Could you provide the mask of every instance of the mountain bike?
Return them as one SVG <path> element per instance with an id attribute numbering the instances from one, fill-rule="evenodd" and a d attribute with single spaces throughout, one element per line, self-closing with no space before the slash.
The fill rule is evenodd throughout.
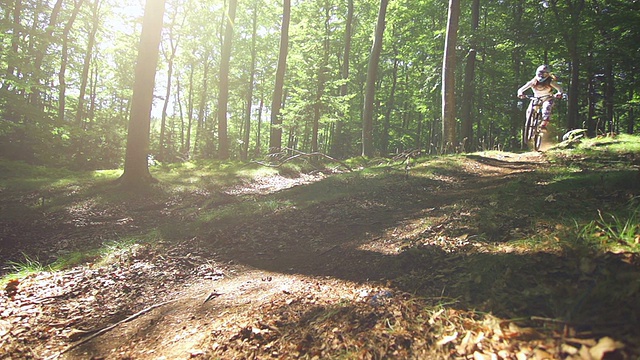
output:
<path id="1" fill-rule="evenodd" d="M 535 151 L 540 151 L 542 140 L 544 133 L 541 127 L 543 118 L 542 115 L 542 104 L 547 100 L 554 97 L 550 95 L 545 95 L 540 97 L 530 96 L 525 97 L 532 100 L 530 106 L 533 108 L 525 122 L 522 134 L 522 141 L 523 147 L 528 145 L 532 140 Z"/>

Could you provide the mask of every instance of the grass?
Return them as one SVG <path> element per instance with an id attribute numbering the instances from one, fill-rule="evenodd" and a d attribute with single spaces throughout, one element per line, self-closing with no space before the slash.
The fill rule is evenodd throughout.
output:
<path id="1" fill-rule="evenodd" d="M 23 253 L 23 260 L 15 261 L 8 261 L 7 265 L 12 271 L 12 276 L 10 276 L 6 279 L 2 279 L 0 283 L 3 283 L 12 278 L 18 278 L 27 276 L 32 274 L 41 272 L 45 271 L 49 268 L 43 265 L 38 259 L 35 259 L 28 255 Z"/>
<path id="2" fill-rule="evenodd" d="M 329 176 L 321 181 L 263 197 L 227 198 L 220 189 L 252 182 L 256 178 L 278 175 L 295 177 L 318 166 L 309 162 L 289 163 L 277 168 L 237 162 L 198 161 L 154 166 L 150 171 L 161 182 L 144 193 L 135 194 L 119 192 L 112 182 L 122 173 L 119 169 L 77 172 L 0 160 L 0 185 L 4 198 L 0 212 L 6 220 L 64 212 L 79 206 L 111 207 L 136 200 L 148 199 L 161 204 L 172 196 L 179 200 L 174 204 L 165 205 L 168 209 L 194 221 L 160 225 L 144 234 L 137 234 L 150 242 L 179 239 L 186 231 L 195 233 L 216 224 L 239 225 L 246 221 L 284 209 L 314 207 L 344 198 L 357 197 L 377 191 L 389 191 L 395 184 L 406 181 L 405 163 L 382 158 L 368 159 L 357 157 L 344 162 L 357 171 Z M 571 150 L 552 149 L 546 155 L 560 166 L 539 169 L 516 181 L 507 183 L 491 194 L 485 194 L 488 206 L 477 207 L 471 213 L 483 222 L 478 236 L 488 241 L 502 239 L 501 226 L 505 219 L 518 222 L 520 238 L 509 238 L 513 245 L 533 251 L 582 247 L 603 252 L 614 250 L 637 251 L 640 216 L 636 197 L 634 207 L 628 204 L 638 171 L 629 164 L 640 155 L 640 138 L 632 136 L 620 135 L 614 138 L 587 139 Z M 438 175 L 465 174 L 461 164 L 466 158 L 462 155 L 420 157 L 411 161 L 410 179 L 441 181 Z M 55 267 L 70 266 L 104 256 L 102 248 L 70 252 L 55 263 Z M 190 193 L 208 192 L 201 202 L 193 202 Z M 462 211 L 467 204 L 452 204 L 451 210 Z M 594 198 L 601 202 L 596 213 L 592 210 Z M 33 259 L 25 259 L 23 269 L 35 264 Z M 132 246 L 129 240 L 120 240 L 124 247 Z M 513 214 L 532 214 L 521 219 Z M 119 247 L 107 246 L 112 253 Z M 599 159 L 607 166 L 600 167 Z"/>

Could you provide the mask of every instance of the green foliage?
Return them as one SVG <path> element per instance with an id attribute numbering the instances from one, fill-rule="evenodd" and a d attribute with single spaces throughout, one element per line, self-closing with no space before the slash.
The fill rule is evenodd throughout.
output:
<path id="1" fill-rule="evenodd" d="M 629 210 L 618 215 L 612 214 L 604 214 L 598 210 L 598 219 L 594 220 L 583 226 L 577 236 L 593 246 L 615 251 L 619 249 L 623 251 L 640 251 L 640 207 L 635 200 L 635 209 L 631 205 Z"/>

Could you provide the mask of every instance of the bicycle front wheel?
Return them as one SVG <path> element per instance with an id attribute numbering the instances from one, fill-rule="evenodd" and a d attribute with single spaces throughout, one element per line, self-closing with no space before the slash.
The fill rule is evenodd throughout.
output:
<path id="1" fill-rule="evenodd" d="M 531 128 L 532 130 L 532 125 L 534 113 L 533 112 L 528 116 L 526 117 L 524 126 L 522 130 L 522 148 L 524 149 L 528 147 L 528 144 L 531 139 L 532 133 Z"/>
<path id="2" fill-rule="evenodd" d="M 543 132 L 536 128 L 535 130 L 534 141 L 534 145 L 535 151 L 540 151 L 541 145 L 542 144 Z"/>
<path id="3" fill-rule="evenodd" d="M 536 151 L 540 151 L 541 145 L 542 143 L 543 133 L 540 127 L 542 122 L 542 114 L 538 111 L 533 114 L 533 118 L 531 126 L 531 130 L 532 134 L 531 137 L 533 140 L 533 146 Z"/>

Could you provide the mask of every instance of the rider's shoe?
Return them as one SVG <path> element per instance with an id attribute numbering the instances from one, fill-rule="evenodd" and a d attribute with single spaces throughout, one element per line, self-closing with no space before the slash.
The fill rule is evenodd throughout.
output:
<path id="1" fill-rule="evenodd" d="M 548 120 L 543 120 L 540 127 L 541 131 L 546 133 L 547 131 L 547 126 L 549 122 Z"/>

